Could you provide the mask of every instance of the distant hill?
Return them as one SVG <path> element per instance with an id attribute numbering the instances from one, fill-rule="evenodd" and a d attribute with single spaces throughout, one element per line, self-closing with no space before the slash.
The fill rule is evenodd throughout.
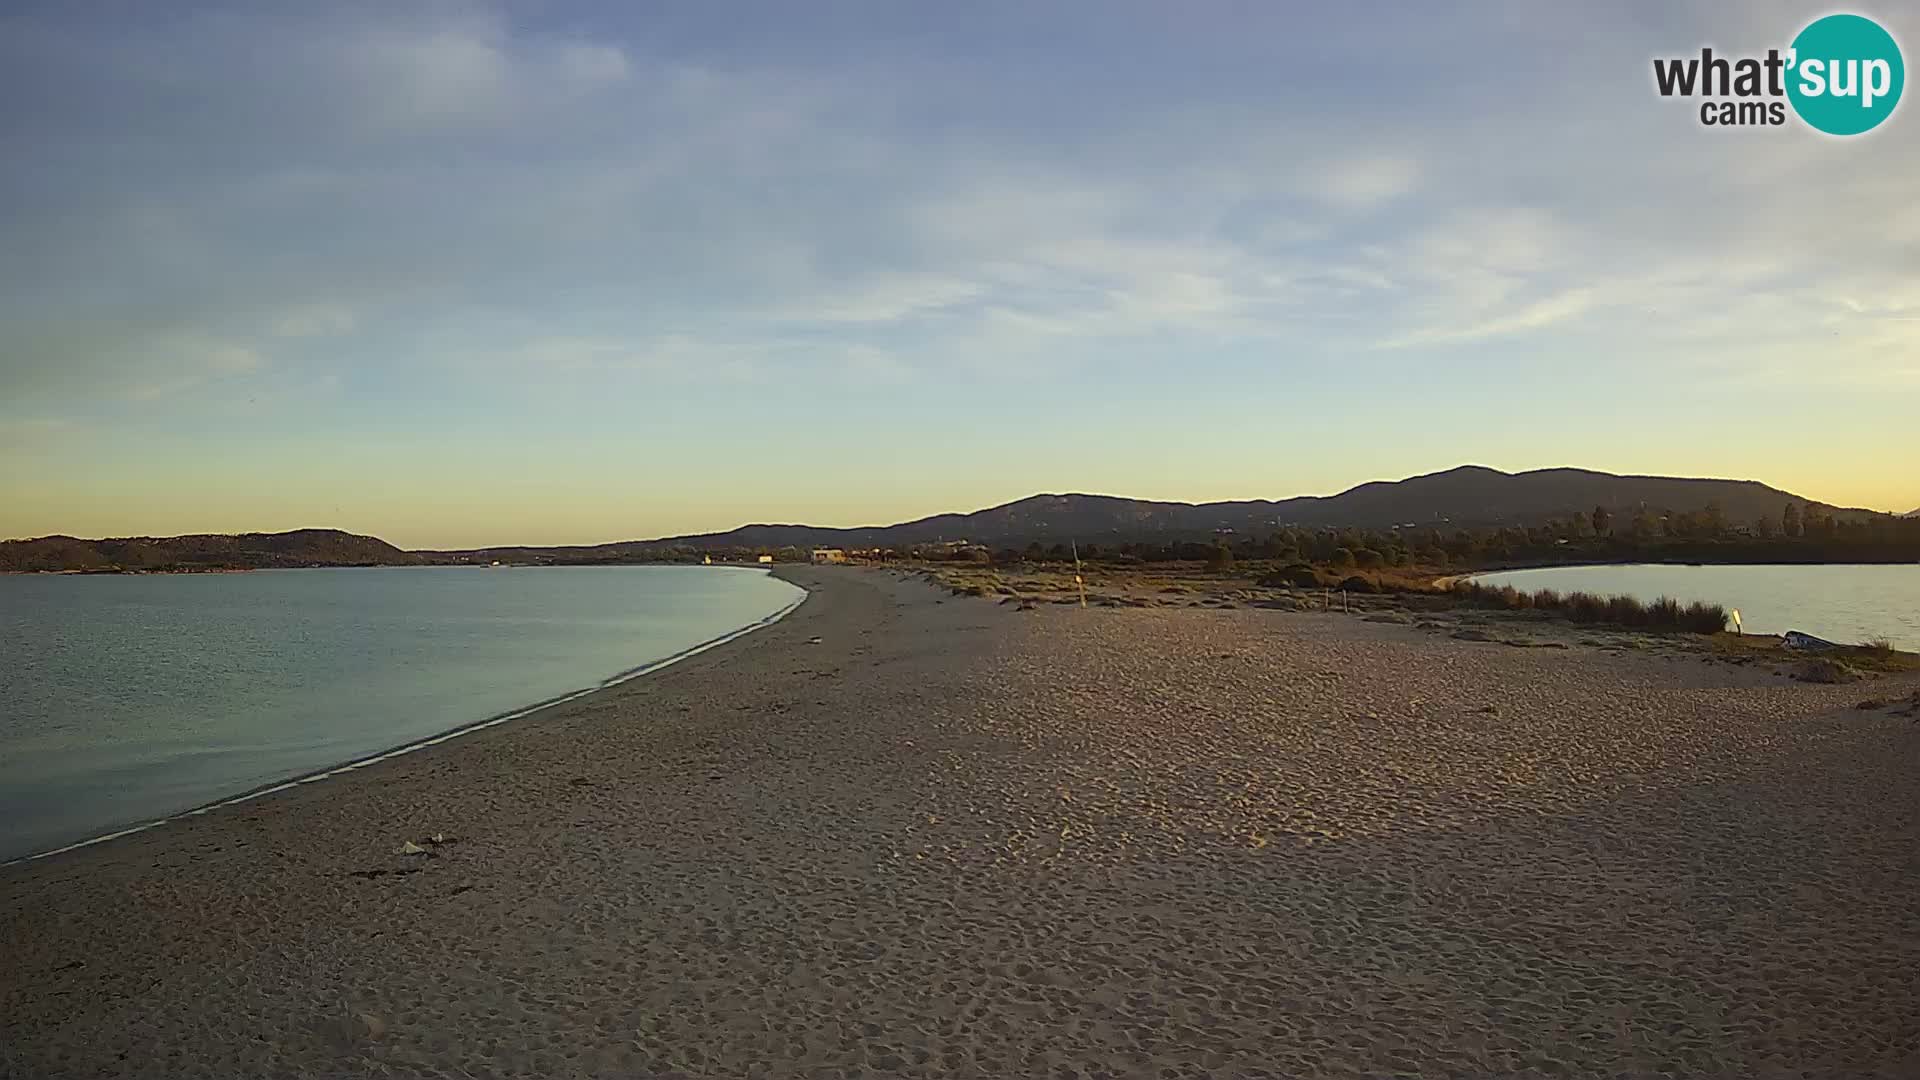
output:
<path id="1" fill-rule="evenodd" d="M 1456 527 L 1536 523 L 1605 506 L 1617 514 L 1645 508 L 1658 512 L 1701 511 L 1716 502 L 1729 522 L 1750 522 L 1764 515 L 1777 520 L 1787 503 L 1811 504 L 1845 518 L 1876 516 L 1874 512 L 1829 506 L 1755 481 L 1618 475 L 1569 467 L 1512 473 L 1479 466 L 1465 466 L 1401 480 L 1364 483 L 1333 496 L 1191 504 L 1083 494 L 1039 495 L 967 514 L 945 514 L 888 526 L 841 528 L 756 524 L 722 532 L 601 546 L 603 550 L 680 545 L 704 549 L 826 545 L 895 547 L 960 539 L 996 547 L 1045 542 L 1197 538 L 1225 530 L 1256 532 L 1281 526 Z"/>
<path id="2" fill-rule="evenodd" d="M 1830 506 L 1755 481 L 1620 475 L 1568 467 L 1509 473 L 1477 465 L 1408 478 L 1362 484 L 1335 495 L 1194 504 L 1080 494 L 1042 494 L 970 513 L 944 514 L 886 526 L 836 528 L 789 524 L 753 524 L 722 532 L 584 546 L 483 548 L 457 551 L 403 551 L 377 539 L 331 530 L 303 530 L 286 533 L 85 540 L 62 536 L 0 543 L 0 570 L 174 569 L 358 565 L 502 561 L 614 562 L 655 558 L 669 549 L 702 551 L 822 546 L 899 548 L 961 539 L 993 547 L 1021 547 L 1031 543 L 1201 540 L 1222 532 L 1259 534 L 1278 527 L 1445 528 L 1535 524 L 1604 506 L 1621 518 L 1645 508 L 1656 513 L 1698 512 L 1715 503 L 1731 523 L 1750 523 L 1763 516 L 1777 521 L 1786 505 L 1810 504 L 1844 520 L 1883 517 L 1875 512 Z"/>
<path id="3" fill-rule="evenodd" d="M 843 528 L 785 524 L 753 524 L 722 532 L 570 547 L 503 547 L 454 552 L 420 552 L 429 559 L 605 561 L 640 558 L 667 547 L 710 550 L 824 546 L 897 548 L 962 539 L 993 547 L 1018 547 L 1033 542 L 1206 539 L 1221 530 L 1258 533 L 1281 526 L 1452 527 L 1540 523 L 1551 518 L 1587 513 L 1600 504 L 1623 516 L 1644 507 L 1657 512 L 1700 511 L 1717 502 L 1729 522 L 1747 523 L 1764 516 L 1777 520 L 1787 503 L 1815 505 L 1844 519 L 1878 516 L 1875 512 L 1829 506 L 1755 481 L 1618 475 L 1570 468 L 1508 473 L 1477 465 L 1404 479 L 1365 483 L 1333 496 L 1191 504 L 1083 494 L 1041 494 L 971 513 L 944 514 L 891 525 Z"/>
<path id="4" fill-rule="evenodd" d="M 37 539 L 0 541 L 0 571 L 69 570 L 193 570 L 277 568 L 319 566 L 401 565 L 420 562 L 421 558 L 376 538 L 327 529 L 309 529 L 278 533 L 206 534 L 162 538 L 144 537 L 86 540 L 54 535 Z"/>

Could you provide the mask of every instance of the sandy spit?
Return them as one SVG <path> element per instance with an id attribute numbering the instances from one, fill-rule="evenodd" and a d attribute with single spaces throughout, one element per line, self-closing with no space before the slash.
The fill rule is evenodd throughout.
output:
<path id="1" fill-rule="evenodd" d="M 1257 610 L 1009 608 L 869 571 L 797 570 L 813 597 L 781 623 L 652 675 L 453 743 L 0 874 L 0 1075 L 26 1077 L 391 1076 L 1900 1077 L 1920 1075 L 1920 726 L 1890 709 L 1860 710 L 1861 686 L 1798 686 L 1758 670 L 1588 649 L 1513 649 L 1332 615 Z"/>

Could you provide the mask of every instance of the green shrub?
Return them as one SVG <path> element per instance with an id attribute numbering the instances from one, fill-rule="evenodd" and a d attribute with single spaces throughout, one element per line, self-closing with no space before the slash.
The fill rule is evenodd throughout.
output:
<path id="1" fill-rule="evenodd" d="M 1317 587 L 1319 583 L 1318 575 L 1312 566 L 1302 563 L 1296 563 L 1262 577 L 1256 583 L 1259 587 L 1268 588 L 1293 587 Z"/>
<path id="2" fill-rule="evenodd" d="M 1687 605 L 1680 613 L 1680 624 L 1683 629 L 1699 634 L 1714 634 L 1724 632 L 1728 621 L 1728 613 L 1722 605 L 1694 602 Z"/>
<path id="3" fill-rule="evenodd" d="M 1620 595 L 1602 596 L 1582 591 L 1561 594 L 1549 588 L 1526 593 L 1509 586 L 1491 586 L 1470 581 L 1457 583 L 1452 591 L 1472 605 L 1499 609 L 1552 611 L 1576 622 L 1610 624 L 1627 627 L 1712 634 L 1724 631 L 1728 616 L 1723 606 L 1696 602 L 1684 605 L 1670 597 L 1662 597 L 1648 604 L 1631 597 Z"/>
<path id="4" fill-rule="evenodd" d="M 1562 610 L 1575 621 L 1591 623 L 1604 621 L 1609 609 L 1607 599 L 1597 595 L 1583 591 L 1574 591 L 1565 596 Z"/>
<path id="5" fill-rule="evenodd" d="M 1820 657 L 1800 662 L 1791 673 L 1791 677 L 1802 681 L 1827 684 L 1845 683 L 1856 681 L 1860 676 L 1855 670 L 1843 662 L 1832 658 Z"/>

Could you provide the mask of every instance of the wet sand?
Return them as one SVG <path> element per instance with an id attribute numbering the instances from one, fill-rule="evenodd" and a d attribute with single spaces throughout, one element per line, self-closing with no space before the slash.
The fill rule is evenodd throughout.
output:
<path id="1" fill-rule="evenodd" d="M 0 1076 L 326 1076 L 1917 1076 L 1920 1058 L 1920 722 L 1853 704 L 1916 685 L 1801 686 L 1759 670 L 1588 649 L 1515 649 L 1334 615 L 1259 610 L 1008 608 L 863 570 L 793 570 L 814 596 L 783 622 L 646 678 L 422 753 L 0 874 Z"/>

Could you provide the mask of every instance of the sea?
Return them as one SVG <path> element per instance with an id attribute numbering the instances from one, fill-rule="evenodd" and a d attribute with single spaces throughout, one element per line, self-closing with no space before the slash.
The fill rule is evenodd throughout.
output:
<path id="1" fill-rule="evenodd" d="M 0 575 L 0 862 L 63 848 L 527 711 L 628 678 L 779 617 L 804 600 L 805 592 L 758 569 L 680 566 L 615 567 L 421 567 L 137 575 Z"/>
<path id="2" fill-rule="evenodd" d="M 1715 603 L 1739 611 L 1745 632 L 1776 635 L 1792 629 L 1848 645 L 1886 639 L 1903 650 L 1920 651 L 1920 564 L 1724 565 L 1639 564 L 1555 567 L 1473 575 L 1474 581 L 1526 590 L 1585 591 L 1605 595 L 1627 595 L 1650 601 L 1661 597 Z"/>

